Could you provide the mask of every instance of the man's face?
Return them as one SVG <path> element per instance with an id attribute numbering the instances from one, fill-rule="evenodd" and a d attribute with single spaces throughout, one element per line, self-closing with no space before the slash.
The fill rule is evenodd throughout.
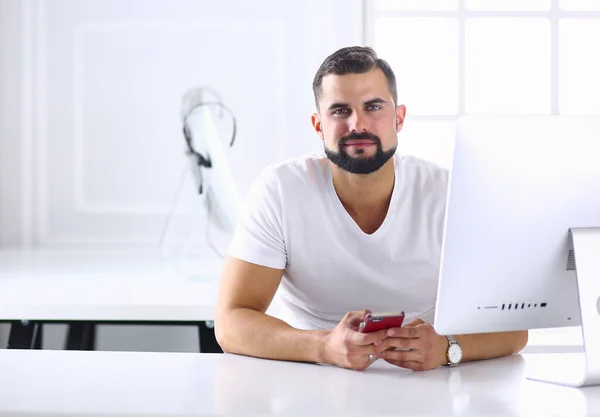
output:
<path id="1" fill-rule="evenodd" d="M 319 114 L 313 114 L 313 125 L 323 140 L 326 154 L 331 161 L 344 170 L 356 174 L 368 174 L 381 168 L 394 154 L 397 146 L 397 132 L 401 129 L 405 113 L 405 106 L 394 107 L 393 99 L 388 89 L 387 79 L 381 70 L 375 69 L 362 74 L 328 75 L 323 78 L 322 93 L 319 103 Z"/>

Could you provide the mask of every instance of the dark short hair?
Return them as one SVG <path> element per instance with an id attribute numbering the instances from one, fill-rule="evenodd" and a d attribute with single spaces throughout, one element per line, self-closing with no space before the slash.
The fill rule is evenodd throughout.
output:
<path id="1" fill-rule="evenodd" d="M 322 82 L 324 77 L 329 74 L 342 75 L 350 73 L 359 74 L 367 72 L 375 68 L 379 68 L 384 74 L 388 83 L 388 89 L 392 96 L 395 106 L 397 103 L 397 95 L 396 78 L 393 71 L 390 66 L 385 60 L 378 58 L 376 53 L 371 47 L 353 46 L 339 49 L 324 60 L 317 72 L 313 81 L 313 92 L 317 109 L 319 109 L 319 99 L 322 94 Z"/>

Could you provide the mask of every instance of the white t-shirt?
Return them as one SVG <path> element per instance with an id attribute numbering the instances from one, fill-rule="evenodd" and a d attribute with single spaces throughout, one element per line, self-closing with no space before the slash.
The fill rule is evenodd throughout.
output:
<path id="1" fill-rule="evenodd" d="M 368 309 L 374 312 L 405 311 L 407 320 L 417 317 L 431 323 L 434 317 L 448 181 L 448 171 L 433 164 L 410 156 L 394 156 L 395 180 L 390 205 L 385 219 L 379 229 L 370 235 L 363 232 L 344 208 L 334 188 L 330 163 L 323 153 L 289 160 L 266 168 L 253 185 L 246 201 L 236 232 L 229 248 L 229 255 L 248 262 L 285 270 L 276 298 L 279 310 L 275 315 L 297 329 L 329 329 L 335 327 L 347 312 Z"/>

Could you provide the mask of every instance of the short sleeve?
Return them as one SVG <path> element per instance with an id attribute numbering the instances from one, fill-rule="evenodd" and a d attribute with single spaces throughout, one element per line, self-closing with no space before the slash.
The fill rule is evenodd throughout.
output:
<path id="1" fill-rule="evenodd" d="M 282 226 L 282 203 L 278 180 L 273 169 L 266 169 L 259 176 L 253 184 L 244 203 L 234 235 L 228 250 L 228 255 L 252 263 L 272 268 L 284 269 L 287 262 L 287 256 Z"/>

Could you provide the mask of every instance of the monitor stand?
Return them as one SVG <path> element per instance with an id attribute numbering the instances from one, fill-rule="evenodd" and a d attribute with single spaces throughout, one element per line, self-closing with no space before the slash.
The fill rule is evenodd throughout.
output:
<path id="1" fill-rule="evenodd" d="M 595 385 L 600 385 L 600 228 L 570 228 L 570 237 L 572 241 L 575 257 L 576 276 L 578 289 L 584 349 L 584 353 L 578 354 L 564 354 L 551 355 L 556 358 L 549 362 L 545 361 L 527 372 L 528 379 L 576 387 Z"/>

